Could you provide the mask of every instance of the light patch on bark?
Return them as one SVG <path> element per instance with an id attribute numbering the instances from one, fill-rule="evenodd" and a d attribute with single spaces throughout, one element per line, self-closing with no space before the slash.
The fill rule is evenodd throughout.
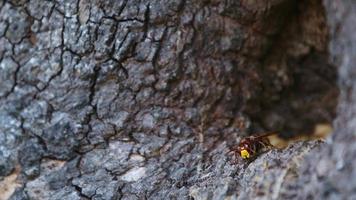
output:
<path id="1" fill-rule="evenodd" d="M 21 187 L 21 185 L 18 181 L 17 183 L 17 178 L 20 172 L 20 168 L 18 166 L 15 171 L 8 176 L 5 177 L 0 183 L 0 200 L 5 200 L 9 199 L 16 189 L 16 188 Z"/>
<path id="2" fill-rule="evenodd" d="M 89 18 L 90 14 L 90 2 L 89 4 L 87 0 L 80 0 L 79 5 L 79 20 L 81 25 L 86 24 Z"/>
<path id="3" fill-rule="evenodd" d="M 122 176 L 121 179 L 122 180 L 129 182 L 132 182 L 137 181 L 142 178 L 146 175 L 146 168 L 144 167 L 135 167 L 131 169 Z"/>
<path id="4" fill-rule="evenodd" d="M 134 154 L 130 156 L 130 161 L 137 162 L 142 162 L 146 159 L 144 157 L 138 154 Z"/>
<path id="5" fill-rule="evenodd" d="M 65 161 L 55 160 L 49 160 L 45 159 L 44 162 L 41 163 L 41 167 L 42 171 L 46 172 L 50 172 L 58 170 L 62 168 L 66 162 Z"/>

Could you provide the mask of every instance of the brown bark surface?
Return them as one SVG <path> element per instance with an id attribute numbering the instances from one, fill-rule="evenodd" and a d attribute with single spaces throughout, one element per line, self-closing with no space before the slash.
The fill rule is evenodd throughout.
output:
<path id="1" fill-rule="evenodd" d="M 264 1 L 230 0 L 225 1 L 171 0 L 142 1 L 138 0 L 68 0 L 60 1 L 22 0 L 0 1 L 0 199 L 167 199 L 282 199 L 295 198 L 299 199 L 352 198 L 355 193 L 355 136 L 353 132 L 354 102 L 355 41 L 356 3 L 346 1 L 271 0 Z M 313 141 L 295 143 L 283 150 L 272 150 L 259 156 L 251 162 L 246 162 L 229 153 L 242 137 L 257 132 L 277 130 L 286 138 L 302 134 L 311 134 L 316 124 L 334 122 L 335 132 L 329 142 Z"/>

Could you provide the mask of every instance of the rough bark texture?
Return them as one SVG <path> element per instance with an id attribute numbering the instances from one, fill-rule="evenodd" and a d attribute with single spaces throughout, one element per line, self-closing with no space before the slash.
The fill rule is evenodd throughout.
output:
<path id="1" fill-rule="evenodd" d="M 356 69 L 356 37 L 355 33 L 356 29 L 355 25 L 356 21 L 356 2 L 352 1 L 337 1 L 325 0 L 324 4 L 328 14 L 327 16 L 331 32 L 330 50 L 333 62 L 339 67 L 338 70 L 340 93 L 337 117 L 334 122 L 335 132 L 329 140 L 327 145 L 315 151 L 305 162 L 301 171 L 302 174 L 308 174 L 312 176 L 303 175 L 298 178 L 300 185 L 308 185 L 299 194 L 299 198 L 332 199 L 356 199 L 356 159 L 355 161 L 356 151 L 355 113 L 356 91 L 356 79 L 355 75 Z"/>
<path id="2" fill-rule="evenodd" d="M 229 0 L 225 1 L 165 0 L 146 1 L 134 0 L 73 0 L 55 1 L 27 0 L 0 1 L 0 199 L 183 199 L 229 199 L 350 198 L 355 195 L 356 179 L 354 118 L 356 46 L 355 41 L 356 2 L 348 1 L 317 1 L 273 0 L 263 1 Z M 335 133 L 329 143 L 314 141 L 296 143 L 283 150 L 271 150 L 250 163 L 237 160 L 229 152 L 239 139 L 253 130 L 281 130 L 287 137 L 301 133 L 310 133 L 316 123 L 331 123 L 336 116 Z M 338 96 L 337 78 L 339 81 L 340 97 L 337 115 L 335 110 Z M 333 63 L 329 63 L 328 40 Z"/>

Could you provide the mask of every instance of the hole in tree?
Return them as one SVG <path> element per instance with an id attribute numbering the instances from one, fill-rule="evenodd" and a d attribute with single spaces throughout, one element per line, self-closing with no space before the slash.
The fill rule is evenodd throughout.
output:
<path id="1" fill-rule="evenodd" d="M 315 1 L 302 0 L 296 2 L 294 11 L 286 21 L 283 28 L 275 38 L 272 45 L 261 62 L 261 67 L 259 71 L 260 82 L 255 94 L 248 101 L 247 106 L 244 111 L 250 118 L 252 123 L 251 132 L 259 132 L 263 130 L 274 131 L 279 131 L 283 137 L 291 137 L 300 134 L 310 134 L 314 132 L 317 125 L 324 124 L 331 125 L 336 113 L 336 108 L 338 96 L 337 77 L 337 68 L 329 63 L 328 44 L 328 31 L 324 9 L 321 0 Z"/>

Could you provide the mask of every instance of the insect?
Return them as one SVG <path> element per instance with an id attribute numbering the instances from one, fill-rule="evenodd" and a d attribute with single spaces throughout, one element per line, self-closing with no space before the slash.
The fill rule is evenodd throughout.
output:
<path id="1" fill-rule="evenodd" d="M 234 149 L 235 153 L 237 151 L 243 159 L 249 159 L 254 157 L 260 153 L 261 153 L 273 147 L 270 143 L 268 136 L 277 135 L 277 133 L 275 132 L 270 132 L 262 135 L 256 135 L 258 136 L 253 135 L 242 139 L 236 149 Z"/>

